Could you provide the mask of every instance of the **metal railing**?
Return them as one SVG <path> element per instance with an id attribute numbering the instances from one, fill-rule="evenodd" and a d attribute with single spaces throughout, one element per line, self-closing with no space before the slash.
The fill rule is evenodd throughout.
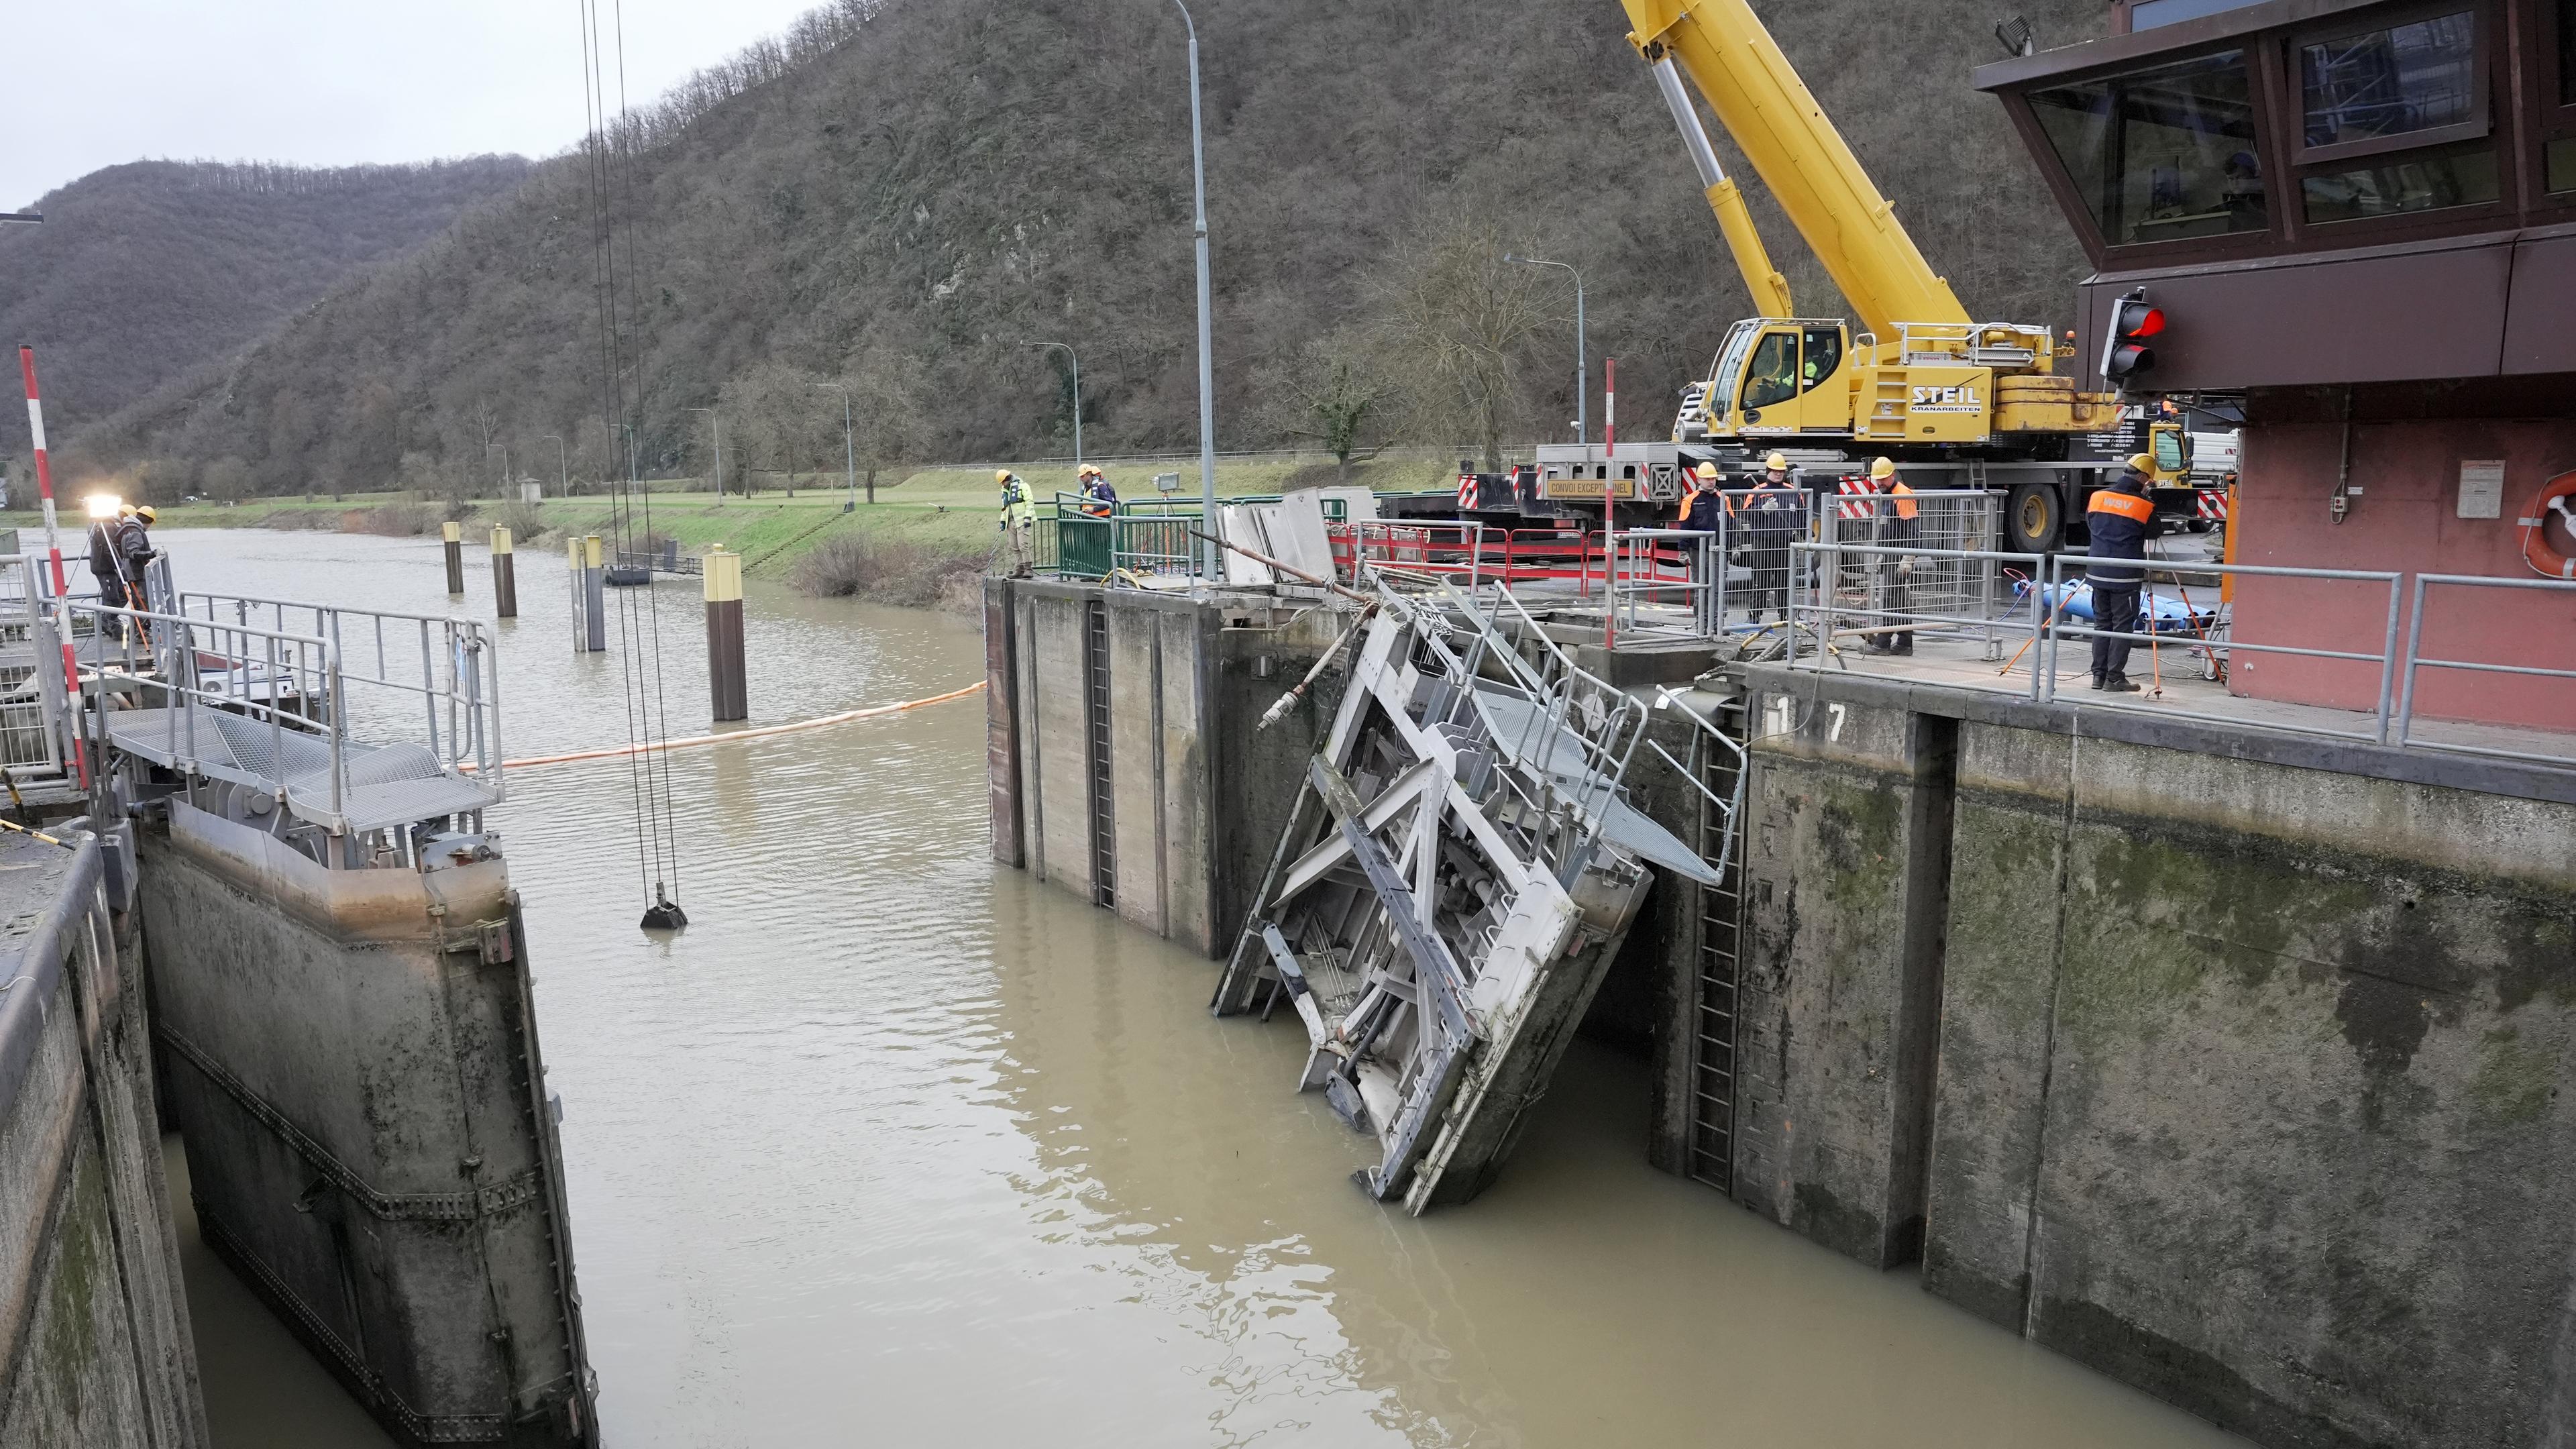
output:
<path id="1" fill-rule="evenodd" d="M 2564 752 L 2516 750 L 2459 741 L 2420 739 L 2415 734 L 2419 673 L 2424 670 L 2457 671 L 2481 675 L 2552 679 L 2576 682 L 2576 669 L 2429 657 L 2421 651 L 2428 592 L 2434 588 L 2474 588 L 2551 593 L 2576 600 L 2576 581 L 2541 578 L 2509 578 L 2447 574 L 2417 574 L 2412 587 L 2395 742 L 2403 747 L 2441 750 L 2499 758 L 2576 764 L 2576 738 Z M 2576 689 L 2571 689 L 2571 706 L 2564 717 L 2576 722 Z"/>
<path id="2" fill-rule="evenodd" d="M 178 617 L 222 640 L 229 631 L 260 630 L 255 621 L 266 618 L 268 634 L 325 639 L 333 648 L 335 686 L 321 698 L 325 708 L 315 722 L 340 729 L 407 731 L 397 715 L 418 707 L 428 748 L 445 768 L 474 771 L 498 799 L 505 798 L 498 652 L 485 626 L 476 621 L 246 596 L 190 592 L 178 595 Z M 376 691 L 383 707 L 363 706 L 337 686 L 338 681 Z M 309 699 L 302 676 L 270 677 L 268 688 L 287 683 Z M 247 697 L 257 680 L 245 676 L 234 702 Z M 409 677 L 416 663 L 418 683 Z"/>
<path id="3" fill-rule="evenodd" d="M 1337 574 L 1347 583 L 1362 585 L 1377 577 L 1418 584 L 1436 581 L 1461 585 L 1472 595 L 1483 581 L 1486 528 L 1478 523 L 1365 520 L 1326 525 Z"/>
<path id="4" fill-rule="evenodd" d="M 2338 729 L 2321 719 L 2280 724 L 2297 732 L 2387 744 L 2391 739 L 2395 682 L 2398 676 L 2403 573 L 2380 571 L 2293 568 L 2209 562 L 2188 564 L 2179 570 L 2188 573 L 2381 585 L 2387 594 L 2383 646 L 2377 653 L 2246 641 L 2229 626 L 2223 647 L 2227 655 L 2248 654 L 2333 660 L 2377 666 L 2380 675 L 2368 730 Z M 2161 602 L 2177 600 L 2181 586 L 2168 583 L 2160 595 L 2151 573 L 2175 573 L 2176 566 L 2149 561 L 2139 609 L 2147 631 L 2109 631 L 2077 622 L 2071 614 L 2072 570 L 2090 562 L 2077 556 L 2053 555 L 2042 600 L 2057 615 L 2046 631 L 2045 699 L 2054 699 L 2063 639 L 2125 641 L 2154 651 L 2171 645 L 2177 635 L 2196 635 L 2205 642 L 2219 619 L 2214 599 L 2206 627 L 2198 610 L 2183 600 L 2179 617 L 2163 610 Z M 2145 710 L 2161 717 L 2221 724 L 2247 724 L 2245 717 L 2132 701 L 2135 696 L 2108 692 L 2086 702 L 2103 708 Z M 2150 653 L 2151 664 L 2160 662 L 2157 653 Z"/>
<path id="5" fill-rule="evenodd" d="M 282 762 L 288 757 L 286 736 L 323 738 L 328 752 L 326 819 L 341 820 L 349 786 L 344 733 L 333 718 L 343 694 L 339 650 L 329 637 L 242 624 L 221 624 L 179 613 L 118 609 L 92 601 L 67 600 L 71 616 L 91 621 L 93 635 L 118 641 L 84 676 L 102 691 L 117 685 L 142 700 L 160 700 L 163 753 L 192 774 L 216 740 L 199 738 L 200 704 L 266 724 L 269 761 Z M 313 802 L 296 802 L 281 762 L 275 786 L 279 801 L 313 816 Z"/>
<path id="6" fill-rule="evenodd" d="M 1796 546 L 1802 564 L 1789 632 L 1789 666 L 1798 669 L 1851 668 L 1850 641 L 1974 642 L 1977 669 L 1942 673 L 1931 680 L 1945 686 L 2015 693 L 2039 703 L 2057 700 L 2066 640 L 2120 640 L 2145 650 L 2156 683 L 2183 684 L 2188 670 L 2161 671 L 2162 651 L 2180 649 L 2213 665 L 2239 654 L 2307 658 L 2377 667 L 2376 697 L 2365 728 L 2343 727 L 2332 712 L 2310 719 L 2216 713 L 2126 693 L 2087 694 L 2086 705 L 2214 724 L 2248 724 L 2385 744 L 2395 735 L 2403 573 L 2155 560 L 2141 560 L 2140 628 L 2110 632 L 2092 622 L 2091 586 L 2080 574 L 2092 561 L 2080 556 L 1893 547 L 1839 541 Z M 2383 645 L 2377 652 L 2245 640 L 2212 592 L 2196 599 L 2178 574 L 2303 580 L 2372 587 L 2385 598 Z M 1877 578 L 1910 559 L 1924 565 L 1994 573 L 2010 587 L 1927 603 L 1892 592 Z M 2012 634 L 2022 642 L 2000 669 L 1986 669 Z M 2027 660 L 2026 681 L 2012 682 Z"/>
<path id="7" fill-rule="evenodd" d="M 1713 637 L 1722 630 L 1727 569 L 1718 534 L 1690 529 L 1642 528 L 1612 534 L 1609 592 L 1618 631 L 1625 636 L 1656 633 L 1697 638 Z"/>
<path id="8" fill-rule="evenodd" d="M 1545 815 L 1563 801 L 1596 821 L 1619 786 L 1646 729 L 1646 707 L 1640 700 L 1580 667 L 1508 588 L 1479 594 L 1442 579 L 1432 600 L 1443 607 L 1441 618 L 1470 636 L 1464 654 L 1454 653 L 1437 630 L 1425 630 L 1425 644 L 1439 656 L 1445 677 L 1459 682 L 1489 735 L 1508 755 L 1550 783 L 1527 803 Z M 1528 712 L 1515 722 L 1496 714 L 1497 685 L 1501 696 L 1518 700 Z M 1576 745 L 1570 756 L 1562 751 L 1568 739 Z"/>

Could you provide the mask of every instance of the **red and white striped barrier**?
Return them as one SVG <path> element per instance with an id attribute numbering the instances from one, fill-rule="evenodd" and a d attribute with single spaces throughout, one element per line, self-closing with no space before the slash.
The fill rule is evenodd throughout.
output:
<path id="1" fill-rule="evenodd" d="M 1847 476 L 1839 480 L 1838 493 L 1844 497 L 1836 506 L 1837 518 L 1847 521 L 1863 521 L 1876 516 L 1874 497 L 1881 491 L 1874 480 L 1863 476 Z"/>
<path id="2" fill-rule="evenodd" d="M 2199 519 L 2216 522 L 2225 522 L 2228 517 L 2227 496 L 2225 490 L 2203 489 L 2197 493 L 2196 512 Z"/>
<path id="3" fill-rule="evenodd" d="M 60 548 L 55 499 L 42 414 L 33 348 L 23 344 L 20 349 L 35 468 L 42 507 L 56 608 L 56 627 L 62 643 L 65 689 L 76 696 L 80 690 L 79 673 L 73 649 L 73 635 L 68 610 L 66 573 Z M 75 736 L 71 746 L 80 784 L 86 791 L 90 780 L 83 746 Z M 132 601 L 136 606 L 149 608 L 146 601 Z"/>

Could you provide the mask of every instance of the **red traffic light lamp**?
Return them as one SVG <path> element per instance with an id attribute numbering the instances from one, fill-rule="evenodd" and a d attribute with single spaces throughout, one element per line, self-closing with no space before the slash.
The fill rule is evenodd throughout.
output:
<path id="1" fill-rule="evenodd" d="M 2107 382 L 2122 389 L 2154 367 L 2155 354 L 2150 342 L 2165 331 L 2168 319 L 2162 309 L 2148 303 L 2145 288 L 2135 289 L 2113 307 L 2101 359 L 2101 372 Z"/>

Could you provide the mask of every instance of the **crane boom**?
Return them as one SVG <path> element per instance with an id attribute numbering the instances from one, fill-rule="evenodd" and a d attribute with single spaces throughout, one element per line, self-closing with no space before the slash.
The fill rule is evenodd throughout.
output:
<path id="1" fill-rule="evenodd" d="M 1739 187 L 1723 170 L 1672 59 L 1668 55 L 1653 63 L 1653 75 L 1681 133 L 1724 237 L 1747 284 L 1754 305 L 1761 316 L 1796 316 L 1786 278 L 1771 262 Z"/>
<path id="2" fill-rule="evenodd" d="M 1945 280 L 1934 272 L 1796 71 L 1745 0 L 1623 0 L 1634 28 L 1629 40 L 1652 65 L 1678 61 L 1852 306 L 1857 320 L 1883 343 L 1893 343 L 1900 323 L 1968 326 L 1971 319 Z M 1748 246 L 1737 234 L 1752 232 L 1741 199 L 1721 172 L 1712 183 L 1713 153 L 1702 168 L 1704 184 L 1757 303 L 1768 309 L 1774 296 L 1786 316 L 1786 289 L 1754 236 Z M 1692 115 L 1684 129 L 1686 144 L 1698 128 Z M 1676 107 L 1677 121 L 1688 115 L 1687 105 Z"/>

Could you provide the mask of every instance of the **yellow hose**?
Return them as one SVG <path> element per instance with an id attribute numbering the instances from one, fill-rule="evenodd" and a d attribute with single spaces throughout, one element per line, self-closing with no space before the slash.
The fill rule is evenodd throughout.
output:
<path id="1" fill-rule="evenodd" d="M 653 753 L 782 735 L 899 713 L 955 700 L 984 690 L 986 684 L 982 682 L 920 700 L 856 709 L 807 720 L 731 732 L 504 761 L 501 767 L 507 770 L 591 760 L 628 757 L 642 753 Z M 470 762 L 455 767 L 470 774 L 476 767 Z"/>

